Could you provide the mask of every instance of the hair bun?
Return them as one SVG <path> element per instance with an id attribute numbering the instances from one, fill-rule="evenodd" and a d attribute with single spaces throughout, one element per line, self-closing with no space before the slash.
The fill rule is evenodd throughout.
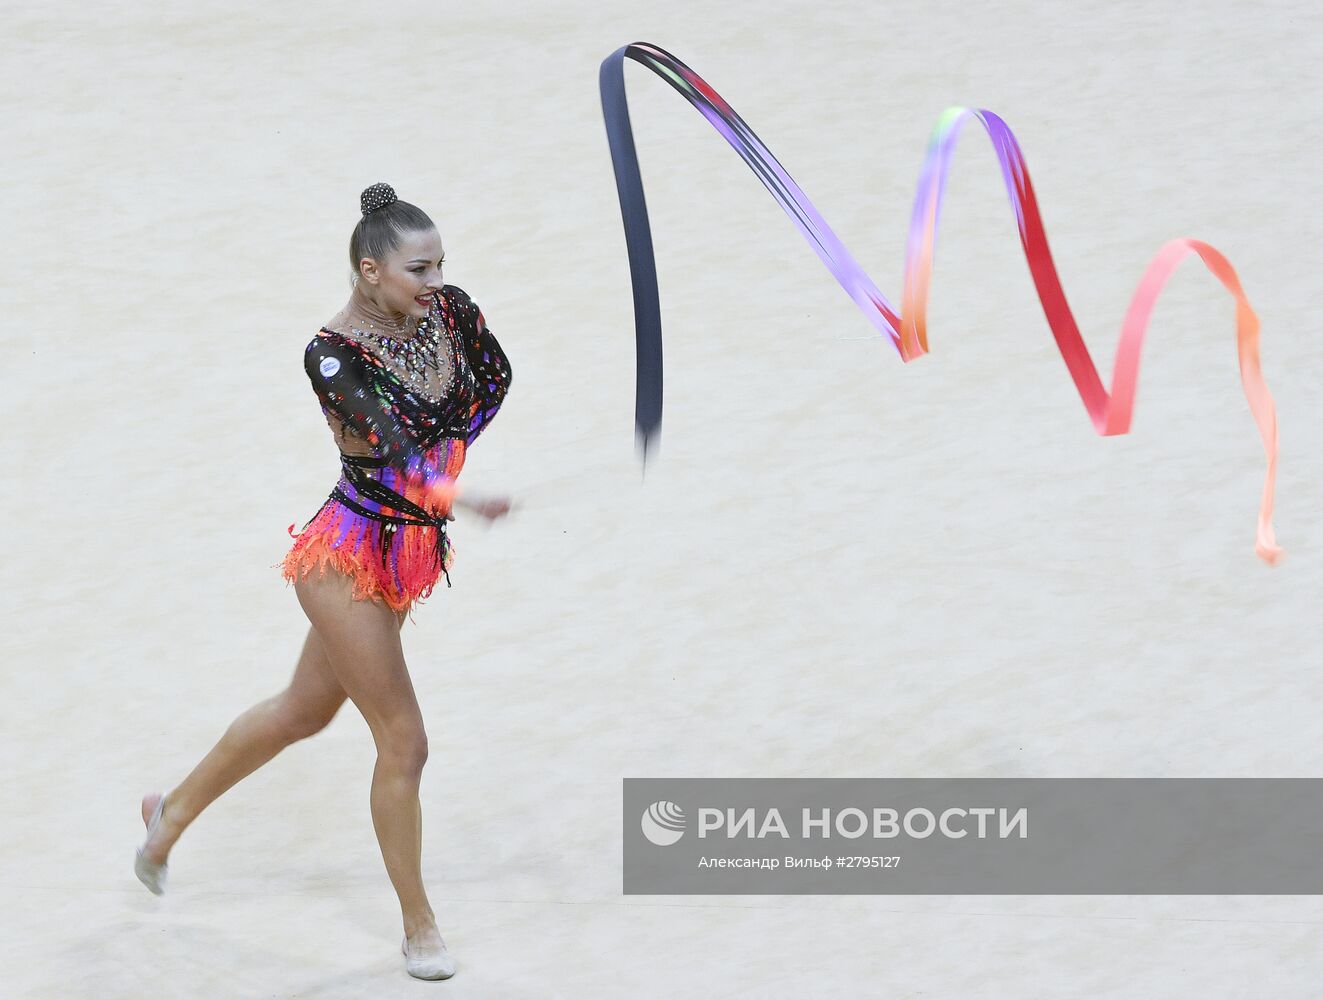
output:
<path id="1" fill-rule="evenodd" d="M 385 182 L 377 182 L 364 190 L 360 197 L 360 205 L 364 219 L 377 209 L 384 207 L 396 201 L 397 197 L 393 188 Z"/>

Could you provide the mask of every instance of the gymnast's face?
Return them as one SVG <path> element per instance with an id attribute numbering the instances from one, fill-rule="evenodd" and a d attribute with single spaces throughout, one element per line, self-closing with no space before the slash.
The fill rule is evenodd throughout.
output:
<path id="1" fill-rule="evenodd" d="M 365 257 L 360 263 L 360 290 L 385 311 L 421 317 L 426 316 L 431 306 L 433 293 L 440 291 L 444 283 L 442 273 L 444 249 L 441 239 L 435 228 L 403 234 L 398 248 L 383 261 Z"/>

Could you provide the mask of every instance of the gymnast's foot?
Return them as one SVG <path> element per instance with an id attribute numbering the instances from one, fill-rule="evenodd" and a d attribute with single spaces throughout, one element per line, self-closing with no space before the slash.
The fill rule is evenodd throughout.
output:
<path id="1" fill-rule="evenodd" d="M 172 817 L 172 802 L 167 802 L 151 839 L 144 845 L 143 854 L 148 860 L 157 865 L 164 864 L 173 845 L 183 831 L 176 818 Z M 150 826 L 150 819 L 162 797 L 162 793 L 151 793 L 142 799 L 142 817 L 145 826 Z"/>
<path id="2" fill-rule="evenodd" d="M 402 951 L 406 957 L 406 966 L 409 973 L 416 978 L 432 980 L 450 978 L 454 973 L 457 966 L 435 924 L 417 927 L 412 934 L 407 934 L 402 945 Z"/>

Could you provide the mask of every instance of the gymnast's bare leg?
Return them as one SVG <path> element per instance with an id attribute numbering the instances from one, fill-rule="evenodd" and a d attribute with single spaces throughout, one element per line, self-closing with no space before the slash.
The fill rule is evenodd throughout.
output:
<path id="1" fill-rule="evenodd" d="M 400 901 L 404 931 L 415 958 L 441 953 L 444 947 L 421 877 L 422 824 L 419 791 L 421 773 L 429 752 L 423 720 L 401 648 L 399 616 L 379 602 L 350 600 L 351 581 L 343 575 L 329 573 L 323 578 L 308 575 L 294 585 L 298 599 L 325 645 L 330 667 L 341 688 L 360 710 L 371 731 L 378 752 L 369 796 L 372 816 L 386 869 Z"/>
<path id="2" fill-rule="evenodd" d="M 347 696 L 331 665 L 322 637 L 313 625 L 309 630 L 291 682 L 284 691 L 253 706 L 236 718 L 216 745 L 178 786 L 167 793 L 167 802 L 156 832 L 144 850 L 149 860 L 160 865 L 184 830 L 214 799 L 278 754 L 284 747 L 318 733 L 334 718 Z M 147 824 L 161 795 L 152 793 L 141 800 L 143 820 Z M 406 616 L 401 612 L 395 616 L 396 638 Z M 348 592 L 348 578 L 335 574 Z M 373 605 L 388 616 L 392 613 L 382 605 Z"/>

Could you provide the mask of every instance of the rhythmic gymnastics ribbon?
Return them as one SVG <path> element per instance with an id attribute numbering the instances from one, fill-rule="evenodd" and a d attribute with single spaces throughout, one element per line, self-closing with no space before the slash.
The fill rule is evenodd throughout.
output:
<path id="1" fill-rule="evenodd" d="M 660 431 L 662 403 L 662 339 L 656 270 L 649 223 L 624 88 L 624 59 L 630 58 L 650 69 L 683 95 L 741 156 L 799 228 L 810 245 L 868 319 L 894 345 L 905 363 L 927 352 L 926 309 L 939 212 L 952 149 L 962 122 L 973 116 L 985 127 L 996 151 L 1033 281 L 1055 340 L 1096 431 L 1102 436 L 1128 433 L 1133 411 L 1141 347 L 1155 300 L 1179 262 L 1193 251 L 1235 299 L 1238 354 L 1242 385 L 1265 448 L 1267 468 L 1257 525 L 1256 552 L 1266 563 L 1277 564 L 1284 552 L 1276 543 L 1271 522 L 1278 445 L 1274 403 L 1261 374 L 1258 344 L 1259 323 L 1228 260 L 1208 243 L 1183 237 L 1164 244 L 1146 268 L 1122 324 L 1109 394 L 1104 387 L 1069 308 L 1051 256 L 1025 161 L 1015 137 L 1002 118 L 985 109 L 953 107 L 943 112 L 931 134 L 910 222 L 901 310 L 893 308 L 795 182 L 747 124 L 714 89 L 681 60 L 657 46 L 639 42 L 621 47 L 602 62 L 599 74 L 601 101 L 623 220 L 632 281 L 636 339 L 636 436 L 645 466 L 649 446 Z"/>

